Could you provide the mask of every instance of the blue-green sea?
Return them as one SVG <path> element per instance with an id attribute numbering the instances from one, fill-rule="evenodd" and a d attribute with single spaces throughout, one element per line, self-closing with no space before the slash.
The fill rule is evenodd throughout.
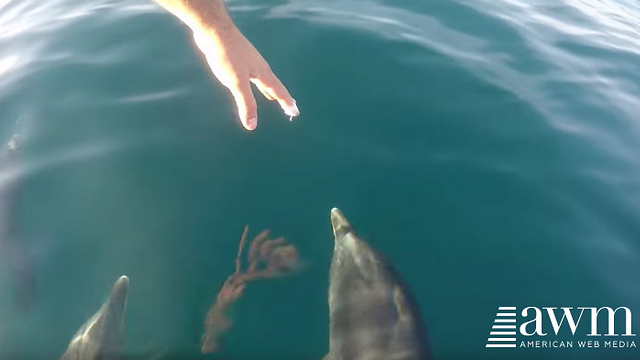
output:
<path id="1" fill-rule="evenodd" d="M 586 315 L 574 337 L 565 324 L 558 336 L 546 319 L 546 337 L 517 335 L 517 348 L 486 348 L 498 307 L 517 307 L 518 317 L 525 307 L 628 307 L 633 313 L 633 334 L 640 332 L 640 6 L 635 0 L 234 0 L 226 2 L 234 21 L 297 100 L 301 115 L 290 122 L 278 107 L 255 92 L 259 109 L 258 129 L 250 133 L 240 126 L 231 95 L 212 76 L 186 27 L 149 0 L 0 0 L 0 143 L 19 133 L 21 141 L 20 160 L 13 169 L 20 184 L 11 221 L 17 229 L 36 285 L 24 300 L 8 272 L 0 275 L 0 360 L 58 359 L 74 333 L 101 305 L 117 277 L 126 273 L 131 280 L 126 319 L 126 349 L 129 354 L 146 358 L 277 359 L 322 359 L 328 348 L 328 273 L 333 247 L 329 210 L 339 206 L 363 238 L 384 253 L 402 275 L 419 303 L 435 359 L 640 359 L 637 337 L 586 337 L 590 323 Z M 238 243 L 246 223 L 252 236 L 266 227 L 296 246 L 305 266 L 293 276 L 250 283 L 230 314 L 234 325 L 223 338 L 220 351 L 210 356 L 199 355 L 204 316 L 225 279 L 233 272 Z M 573 341 L 573 348 L 520 347 L 521 341 Z M 636 341 L 635 347 L 605 348 L 604 340 Z M 599 348 L 578 347 L 578 340 L 600 340 Z M 624 330 L 623 316 L 616 314 L 616 329 Z"/>

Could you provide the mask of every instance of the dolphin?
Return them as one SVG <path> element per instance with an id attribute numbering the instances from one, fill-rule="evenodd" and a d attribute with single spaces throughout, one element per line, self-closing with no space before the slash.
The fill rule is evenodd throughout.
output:
<path id="1" fill-rule="evenodd" d="M 331 219 L 335 240 L 334 251 L 330 269 L 330 281 L 328 297 L 330 321 L 329 351 L 323 360 L 420 360 L 431 359 L 425 328 L 419 308 L 409 290 L 403 283 L 399 275 L 382 255 L 357 236 L 353 228 L 338 208 L 332 208 Z"/>
<path id="2" fill-rule="evenodd" d="M 99 310 L 84 324 L 80 328 L 73 337 L 65 353 L 62 355 L 61 360 L 108 360 L 122 355 L 122 347 L 124 340 L 124 317 L 129 286 L 129 281 L 128 277 L 123 275 L 115 282 L 110 295 Z"/>
<path id="3" fill-rule="evenodd" d="M 12 278 L 14 285 L 15 301 L 19 310 L 26 310 L 30 308 L 35 298 L 35 276 L 31 257 L 21 233 L 18 216 L 18 210 L 22 185 L 19 163 L 21 148 L 20 135 L 14 134 L 11 138 L 0 150 L 0 263 L 2 267 Z"/>

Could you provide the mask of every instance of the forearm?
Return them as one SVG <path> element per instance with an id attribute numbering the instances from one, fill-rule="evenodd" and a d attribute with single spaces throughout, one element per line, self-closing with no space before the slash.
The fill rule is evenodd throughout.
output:
<path id="1" fill-rule="evenodd" d="M 158 4 L 171 13 L 187 25 L 195 32 L 205 32 L 222 38 L 226 33 L 236 30 L 231 18 L 228 13 L 222 0 L 153 0 Z"/>

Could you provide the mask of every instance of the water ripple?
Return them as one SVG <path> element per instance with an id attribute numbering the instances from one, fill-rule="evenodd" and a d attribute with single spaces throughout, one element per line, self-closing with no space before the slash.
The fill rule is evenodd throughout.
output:
<path id="1" fill-rule="evenodd" d="M 503 39 L 482 35 L 487 29 L 458 29 L 440 21 L 438 17 L 368 1 L 333 1 L 328 2 L 308 1 L 292 1 L 272 9 L 267 18 L 292 18 L 337 27 L 346 27 L 377 34 L 385 39 L 410 42 L 454 59 L 456 63 L 463 65 L 485 80 L 511 92 L 541 113 L 552 128 L 591 140 L 606 151 L 633 163 L 638 163 L 636 143 L 640 137 L 640 124 L 635 120 L 640 110 L 638 77 L 630 81 L 628 71 L 625 75 L 614 73 L 620 62 L 639 70 L 640 41 L 636 35 L 640 28 L 632 13 L 626 13 L 608 2 L 602 4 L 607 11 L 581 23 L 565 14 L 574 7 L 584 13 L 592 14 L 595 4 L 588 1 L 570 1 L 568 5 L 549 1 L 526 2 L 517 0 L 492 1 L 486 0 L 463 1 L 462 4 L 476 11 L 479 24 L 482 17 L 494 19 L 505 24 L 520 35 L 514 40 L 523 45 L 514 47 Z M 585 52 L 561 47 L 562 42 L 612 50 L 606 61 L 585 56 Z M 539 59 L 544 66 L 539 72 L 526 73 L 518 62 L 526 58 Z M 593 109 L 593 113 L 616 113 L 613 119 L 595 118 L 583 109 Z M 603 27 L 594 26 L 593 21 L 602 23 Z M 557 97 L 556 91 L 562 91 L 564 97 Z"/>

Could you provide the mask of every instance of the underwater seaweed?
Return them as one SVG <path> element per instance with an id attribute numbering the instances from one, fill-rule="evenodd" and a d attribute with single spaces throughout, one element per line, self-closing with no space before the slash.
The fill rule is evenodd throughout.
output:
<path id="1" fill-rule="evenodd" d="M 210 353 L 216 351 L 219 346 L 218 337 L 231 327 L 232 322 L 227 315 L 227 312 L 235 300 L 241 296 L 247 283 L 256 280 L 276 277 L 286 275 L 300 268 L 300 263 L 297 249 L 292 245 L 286 243 L 284 238 L 268 239 L 270 230 L 264 230 L 253 239 L 250 244 L 247 259 L 248 267 L 244 272 L 242 268 L 243 261 L 242 256 L 243 250 L 246 245 L 249 228 L 247 224 L 241 238 L 237 255 L 235 261 L 235 272 L 227 278 L 220 290 L 215 301 L 207 313 L 205 320 L 205 330 L 202 340 L 201 353 Z"/>

